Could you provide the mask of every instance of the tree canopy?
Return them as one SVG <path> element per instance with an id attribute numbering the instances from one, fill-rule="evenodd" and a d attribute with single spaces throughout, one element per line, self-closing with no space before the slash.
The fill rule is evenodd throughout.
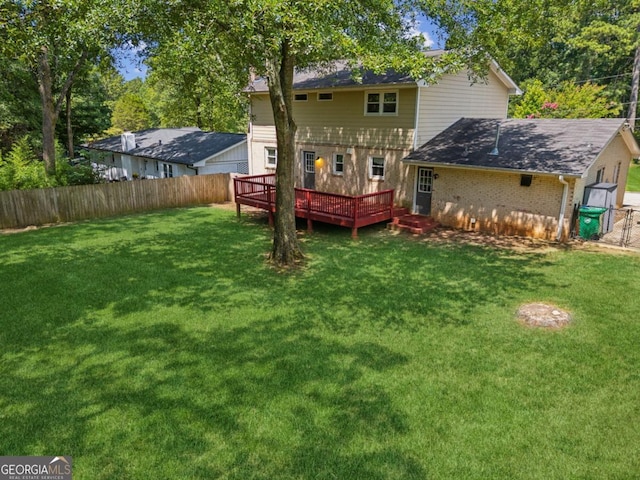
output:
<path id="1" fill-rule="evenodd" d="M 415 36 L 412 31 L 416 5 L 413 1 L 371 0 L 336 2 L 321 0 L 298 1 L 244 0 L 229 2 L 210 2 L 198 0 L 167 9 L 166 4 L 149 1 L 146 12 L 162 11 L 167 23 L 164 28 L 157 28 L 158 21 L 140 18 L 141 25 L 154 25 L 148 30 L 149 42 L 175 39 L 175 31 L 183 36 L 177 45 L 194 45 L 196 63 L 203 57 L 202 52 L 208 51 L 217 53 L 209 64 L 233 73 L 233 79 L 248 82 L 250 71 L 266 78 L 275 121 L 278 155 L 276 172 L 277 210 L 271 259 L 278 266 L 291 266 L 303 257 L 296 235 L 294 209 L 294 174 L 296 125 L 292 113 L 294 69 L 320 64 L 327 65 L 333 60 L 344 59 L 379 72 L 391 68 L 413 74 L 417 78 L 427 77 L 457 63 L 459 51 L 437 57 L 421 54 L 423 39 Z M 187 55 L 187 64 L 192 64 Z"/>

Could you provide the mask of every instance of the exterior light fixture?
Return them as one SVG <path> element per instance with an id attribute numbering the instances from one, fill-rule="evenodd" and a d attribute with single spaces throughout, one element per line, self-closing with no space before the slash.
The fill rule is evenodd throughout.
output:
<path id="1" fill-rule="evenodd" d="M 324 165 L 325 160 L 324 159 L 324 158 L 320 156 L 316 158 L 315 163 L 316 168 L 322 168 Z"/>

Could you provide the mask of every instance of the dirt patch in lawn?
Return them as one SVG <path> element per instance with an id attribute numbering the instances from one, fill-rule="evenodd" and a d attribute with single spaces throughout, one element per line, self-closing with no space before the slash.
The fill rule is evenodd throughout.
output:
<path id="1" fill-rule="evenodd" d="M 544 328 L 557 329 L 565 327 L 571 323 L 572 319 L 571 314 L 564 310 L 552 305 L 541 303 L 529 303 L 521 306 L 517 312 L 517 318 L 525 325 L 531 327 L 540 327 Z"/>

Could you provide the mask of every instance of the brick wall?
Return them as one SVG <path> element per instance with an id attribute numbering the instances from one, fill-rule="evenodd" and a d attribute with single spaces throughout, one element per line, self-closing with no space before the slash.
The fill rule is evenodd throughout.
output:
<path id="1" fill-rule="evenodd" d="M 529 236 L 534 238 L 555 239 L 557 234 L 559 212 L 562 198 L 563 186 L 556 176 L 534 175 L 530 186 L 520 186 L 521 175 L 507 172 L 469 170 L 437 167 L 433 172 L 439 176 L 434 182 L 432 202 L 432 216 L 444 225 L 470 230 L 477 230 L 500 234 Z M 568 200 L 565 212 L 565 236 L 571 215 L 571 202 Z M 575 181 L 569 178 L 569 200 Z"/>

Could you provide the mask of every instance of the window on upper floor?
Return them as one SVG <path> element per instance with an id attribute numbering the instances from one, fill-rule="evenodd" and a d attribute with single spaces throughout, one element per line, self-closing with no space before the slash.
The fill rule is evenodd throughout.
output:
<path id="1" fill-rule="evenodd" d="M 369 158 L 369 178 L 373 180 L 384 180 L 385 170 L 385 161 L 384 157 L 379 157 L 373 156 Z"/>
<path id="2" fill-rule="evenodd" d="M 335 175 L 340 175 L 340 176 L 344 175 L 344 154 L 340 153 L 334 153 L 333 156 L 332 169 L 332 173 Z"/>
<path id="3" fill-rule="evenodd" d="M 266 147 L 265 150 L 265 166 L 268 168 L 276 168 L 277 162 L 277 149 L 272 147 Z"/>
<path id="4" fill-rule="evenodd" d="M 367 91 L 365 94 L 365 115 L 397 115 L 398 111 L 398 91 Z"/>

